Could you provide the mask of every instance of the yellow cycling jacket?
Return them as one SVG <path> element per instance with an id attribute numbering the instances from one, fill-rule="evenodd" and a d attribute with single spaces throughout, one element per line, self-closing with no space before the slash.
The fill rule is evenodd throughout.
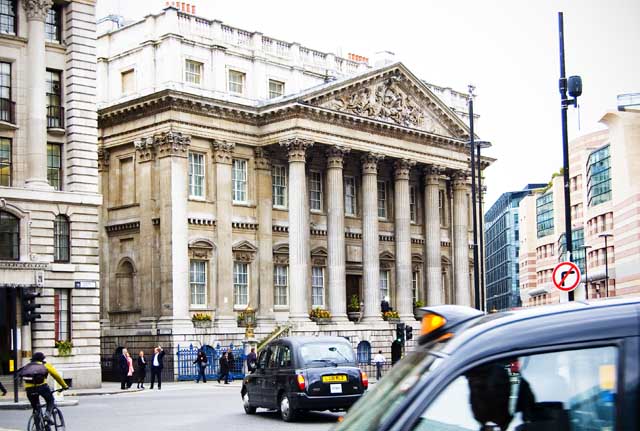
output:
<path id="1" fill-rule="evenodd" d="M 57 371 L 52 365 L 48 363 L 43 363 L 36 360 L 36 363 L 43 364 L 47 369 L 50 375 L 64 388 L 68 388 L 69 387 Z M 43 383 L 39 384 L 33 384 L 25 382 L 23 387 L 26 389 L 34 387 L 42 386 L 47 384 L 46 379 Z"/>

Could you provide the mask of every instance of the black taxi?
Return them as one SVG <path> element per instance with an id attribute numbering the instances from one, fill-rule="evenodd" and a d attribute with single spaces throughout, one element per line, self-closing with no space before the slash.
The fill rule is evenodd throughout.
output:
<path id="1" fill-rule="evenodd" d="M 335 431 L 397 430 L 408 431 L 475 431 L 636 430 L 640 429 L 639 415 L 640 341 L 640 298 L 559 304 L 486 315 L 468 307 L 450 305 L 425 307 L 418 347 L 397 364 L 383 379 L 356 404 L 336 427 Z"/>
<path id="2" fill-rule="evenodd" d="M 349 341 L 341 337 L 286 337 L 270 342 L 259 354 L 256 370 L 244 378 L 241 392 L 245 413 L 254 414 L 257 408 L 278 409 L 284 421 L 293 421 L 302 412 L 312 410 L 320 411 L 324 410 L 341 411 L 346 410 L 358 400 L 368 387 L 368 376 L 357 367 L 355 353 Z"/>

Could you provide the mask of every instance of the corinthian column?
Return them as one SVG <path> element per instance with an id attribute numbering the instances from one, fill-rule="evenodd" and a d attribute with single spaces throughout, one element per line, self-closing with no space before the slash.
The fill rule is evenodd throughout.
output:
<path id="1" fill-rule="evenodd" d="M 409 181 L 410 169 L 415 163 L 414 161 L 403 159 L 396 161 L 394 165 L 395 171 L 395 184 L 394 189 L 395 215 L 394 219 L 395 223 L 396 269 L 396 299 L 397 309 L 402 319 L 413 319 L 412 288 L 411 236 L 410 223 L 410 198 Z"/>
<path id="2" fill-rule="evenodd" d="M 314 142 L 298 138 L 294 138 L 279 143 L 288 150 L 289 170 L 289 222 L 290 284 L 290 320 L 299 321 L 308 321 L 308 304 L 307 289 L 309 281 L 309 270 L 310 248 L 308 239 L 310 226 L 306 199 L 307 195 L 305 166 L 306 158 L 306 151 Z"/>
<path id="3" fill-rule="evenodd" d="M 47 139 L 46 116 L 46 92 L 45 88 L 46 78 L 45 37 L 45 19 L 52 4 L 52 0 L 29 0 L 22 3 L 27 18 L 28 28 L 27 57 L 28 57 L 27 80 L 25 84 L 27 96 L 27 156 L 27 177 L 25 185 L 27 188 L 40 189 L 51 189 L 47 181 L 46 144 Z"/>
<path id="4" fill-rule="evenodd" d="M 427 301 L 428 305 L 439 305 L 444 303 L 442 284 L 441 257 L 440 243 L 441 245 L 440 230 L 439 189 L 439 178 L 441 171 L 437 166 L 430 166 L 424 169 L 425 179 L 424 201 L 425 215 L 425 258 L 426 275 Z"/>
<path id="5" fill-rule="evenodd" d="M 345 238 L 343 182 L 343 169 L 344 155 L 350 151 L 346 147 L 333 146 L 327 152 L 327 181 L 328 185 L 327 206 L 328 263 L 329 310 L 334 321 L 347 321 L 346 308 L 345 252 Z"/>
<path id="6" fill-rule="evenodd" d="M 363 322 L 381 321 L 379 275 L 379 231 L 378 227 L 377 174 L 378 162 L 383 156 L 371 153 L 362 157 L 363 189 L 363 231 L 362 235 L 363 253 L 363 265 L 364 309 Z"/>
<path id="7" fill-rule="evenodd" d="M 268 151 L 259 146 L 254 150 L 257 182 L 258 243 L 259 281 L 259 297 L 257 318 L 260 322 L 270 324 L 275 322 L 274 311 L 273 270 L 272 212 L 272 184 L 271 165 Z"/>
<path id="8" fill-rule="evenodd" d="M 458 171 L 452 177 L 454 206 L 453 211 L 453 230 L 454 252 L 454 263 L 455 267 L 454 280 L 455 291 L 454 295 L 456 304 L 460 305 L 471 306 L 471 297 L 469 281 L 469 253 L 468 222 L 467 173 Z"/>

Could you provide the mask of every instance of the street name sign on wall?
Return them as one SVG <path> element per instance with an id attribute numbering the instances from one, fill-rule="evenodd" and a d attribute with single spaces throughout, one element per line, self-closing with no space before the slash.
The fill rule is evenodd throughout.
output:
<path id="1" fill-rule="evenodd" d="M 561 262 L 554 268 L 552 276 L 553 283 L 559 290 L 567 292 L 573 291 L 580 284 L 581 278 L 581 272 L 577 265 L 572 262 Z"/>

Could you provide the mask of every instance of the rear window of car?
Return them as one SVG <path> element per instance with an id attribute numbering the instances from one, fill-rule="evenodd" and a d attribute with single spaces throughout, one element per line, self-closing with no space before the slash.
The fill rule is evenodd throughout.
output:
<path id="1" fill-rule="evenodd" d="M 351 365 L 355 364 L 355 355 L 353 349 L 350 345 L 343 343 L 320 342 L 301 345 L 299 349 L 301 359 L 304 367 L 320 367 L 346 365 Z"/>

